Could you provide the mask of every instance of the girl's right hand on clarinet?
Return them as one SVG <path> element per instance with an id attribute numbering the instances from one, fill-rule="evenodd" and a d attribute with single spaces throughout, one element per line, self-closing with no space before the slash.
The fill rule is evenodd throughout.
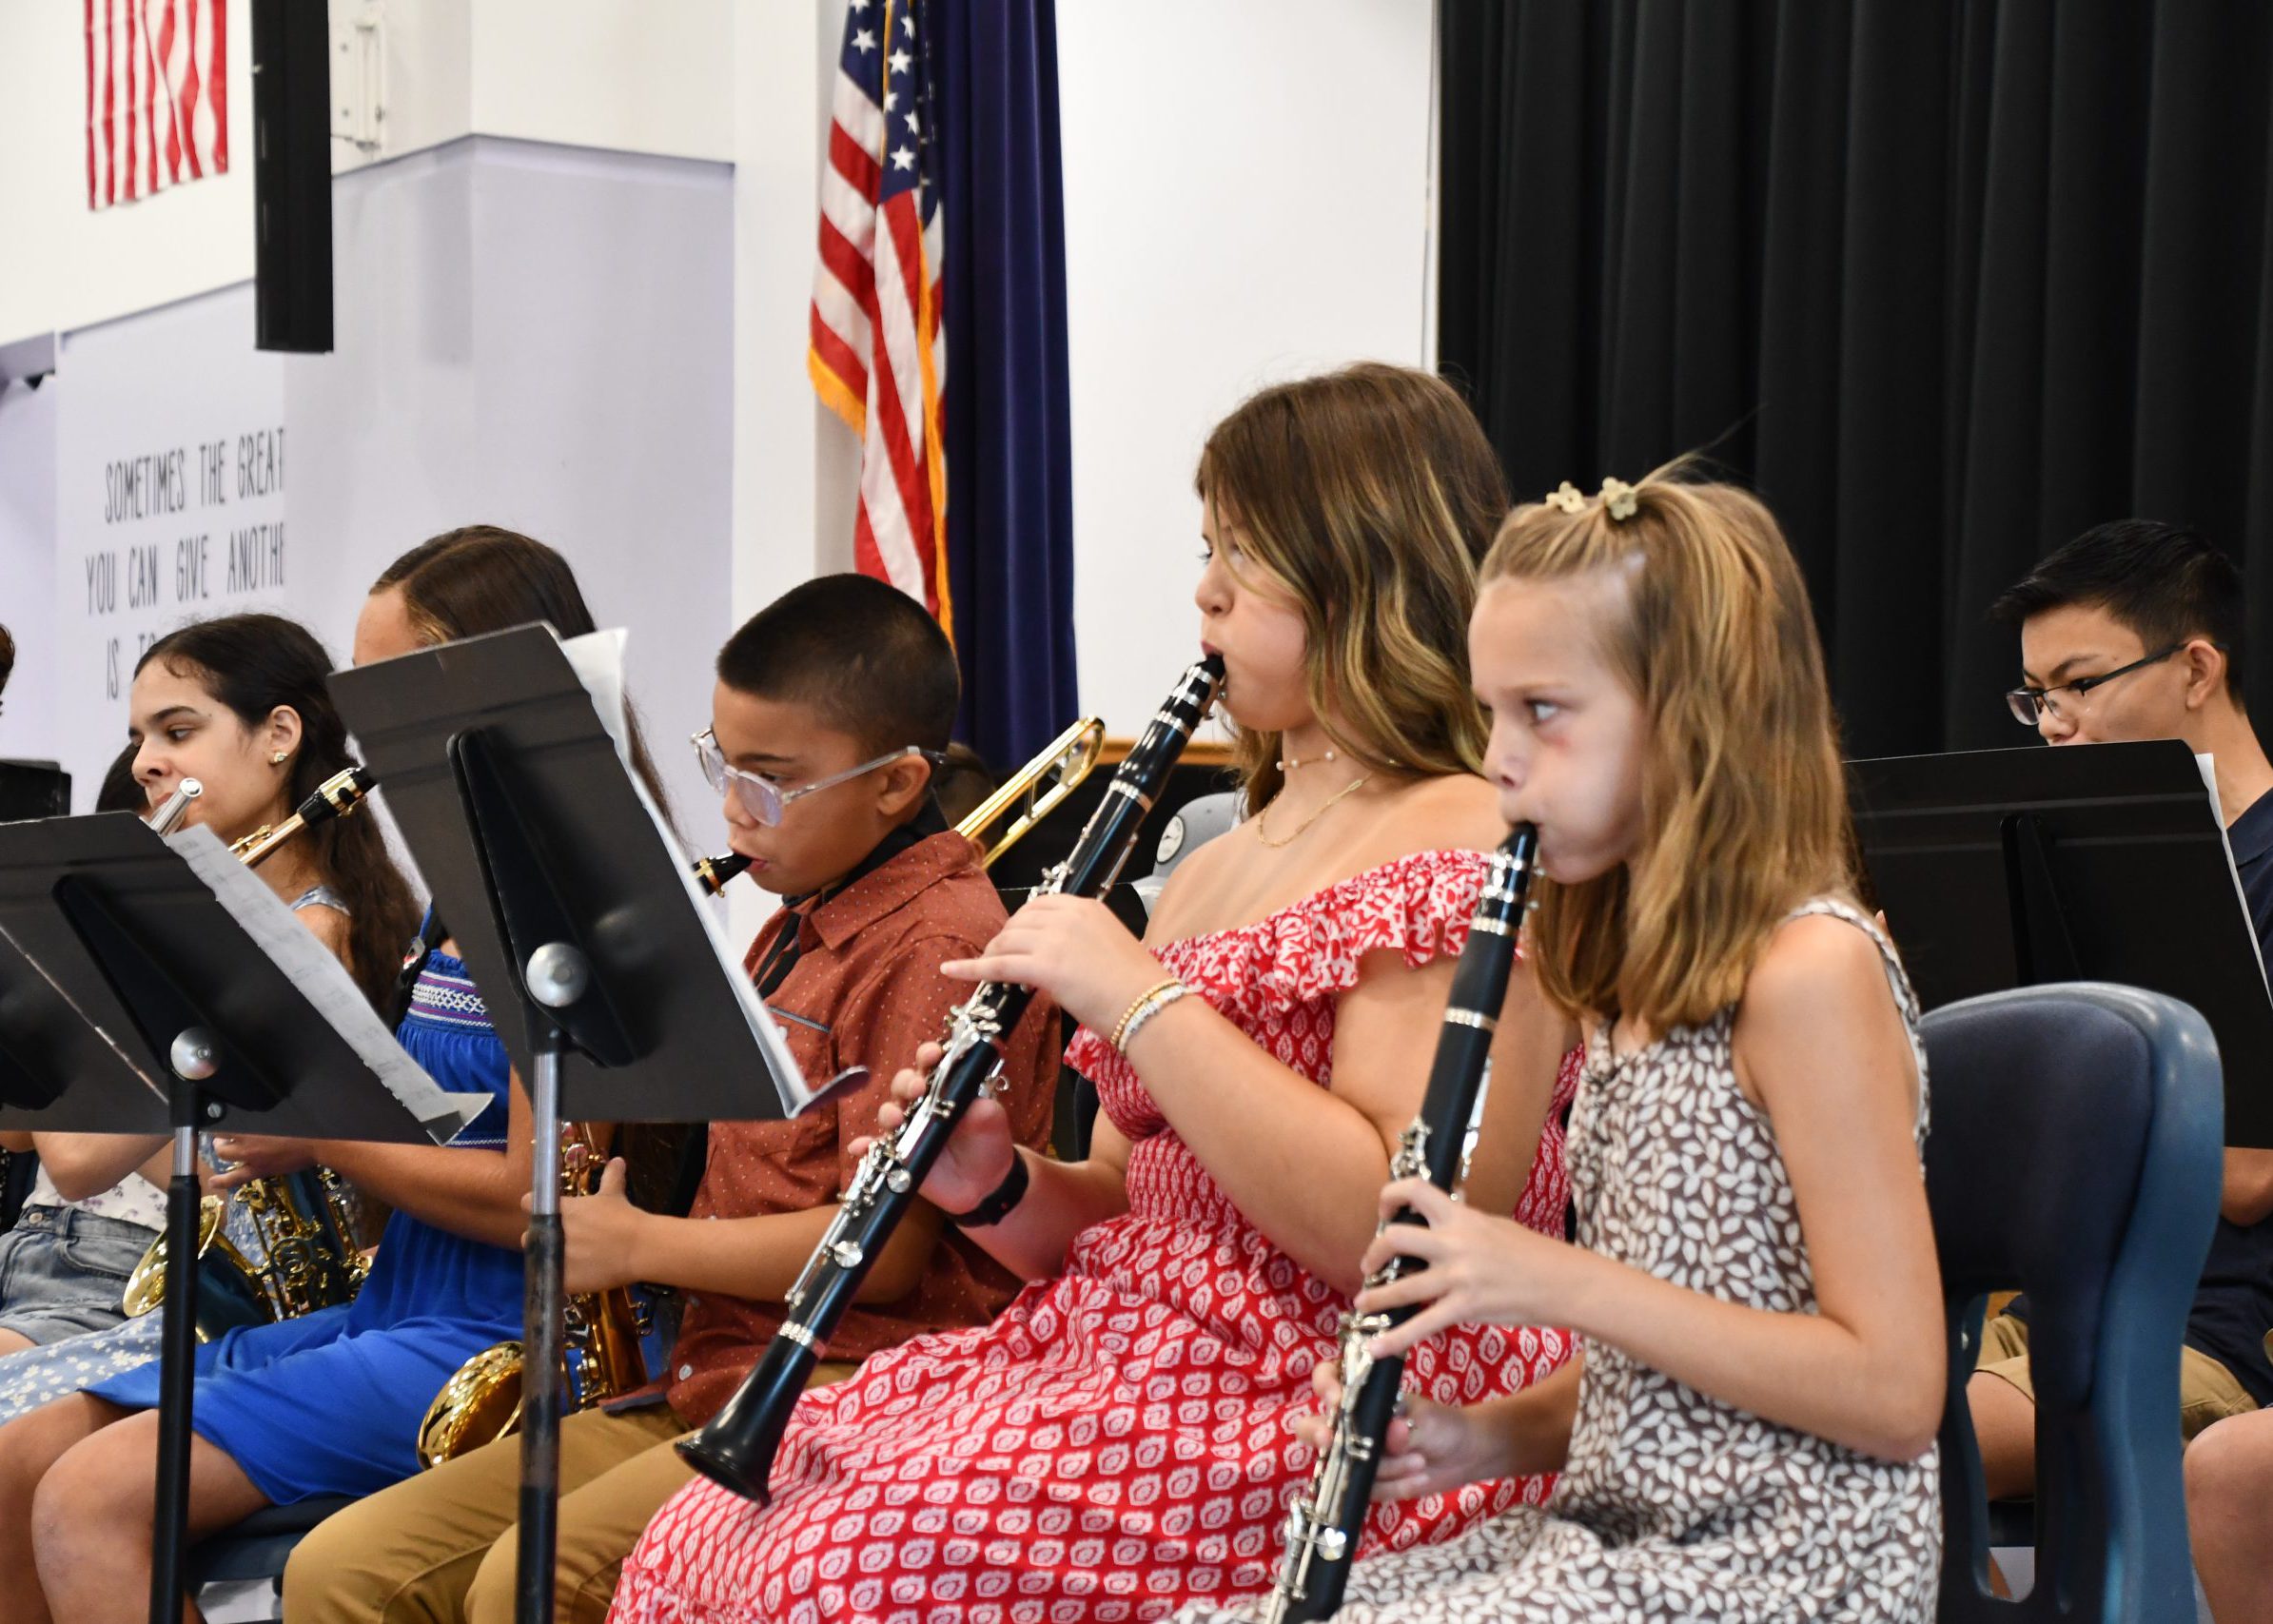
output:
<path id="1" fill-rule="evenodd" d="M 1492 1460 L 1492 1434 L 1467 1409 L 1443 1405 L 1409 1392 L 1403 1396 L 1403 1413 L 1388 1427 L 1384 1453 L 1374 1478 L 1372 1499 L 1384 1504 L 1456 1490 L 1468 1483 L 1506 1474 Z M 1323 1399 L 1322 1408 L 1297 1416 L 1292 1424 L 1297 1437 L 1316 1450 L 1326 1448 L 1331 1430 L 1331 1418 L 1342 1399 L 1338 1360 L 1327 1358 L 1315 1366 L 1312 1384 Z"/>
<path id="2" fill-rule="evenodd" d="M 1016 1152 L 1010 1125 L 1002 1105 L 990 1093 L 984 1093 L 965 1110 L 918 1194 L 950 1216 L 970 1211 L 1000 1185 Z M 945 1053 L 942 1046 L 929 1042 L 918 1049 L 913 1066 L 897 1072 L 878 1114 L 879 1134 L 894 1131 L 928 1086 L 930 1075 Z M 855 1156 L 866 1155 L 873 1137 L 852 1140 L 846 1147 Z"/>

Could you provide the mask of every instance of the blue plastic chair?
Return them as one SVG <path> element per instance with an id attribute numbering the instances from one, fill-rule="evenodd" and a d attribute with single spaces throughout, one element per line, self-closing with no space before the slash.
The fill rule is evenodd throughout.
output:
<path id="1" fill-rule="evenodd" d="M 354 1502 L 350 1497 L 323 1497 L 283 1507 L 267 1507 L 240 1523 L 196 1545 L 187 1555 L 185 1573 L 191 1596 L 206 1584 L 266 1580 L 279 1583 L 288 1557 L 301 1539 L 325 1517 Z"/>
<path id="2" fill-rule="evenodd" d="M 2177 1423 L 2181 1337 L 2218 1212 L 2223 1140 L 2222 1072 L 2214 1037 L 2195 1008 L 2166 996 L 2109 984 L 2077 983 L 2018 989 L 1951 1004 L 1925 1017 L 1933 1122 L 1925 1162 L 1949 1326 L 1950 1390 L 1941 1431 L 1946 1546 L 1938 1617 L 1946 1624 L 2190 1620 L 2195 1614 Z M 1991 1525 L 1964 1389 L 1974 1361 L 1986 1293 L 2018 1286 L 2028 1293 L 2036 1413 L 2035 1587 L 2017 1604 L 1991 1596 L 1987 1584 Z"/>

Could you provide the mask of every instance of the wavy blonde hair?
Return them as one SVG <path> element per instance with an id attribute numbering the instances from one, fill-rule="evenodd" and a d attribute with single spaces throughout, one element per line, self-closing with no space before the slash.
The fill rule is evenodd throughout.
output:
<path id="1" fill-rule="evenodd" d="M 1200 458 L 1196 486 L 1223 522 L 1238 529 L 1243 551 L 1283 583 L 1305 625 L 1307 697 L 1339 752 L 1372 771 L 1421 776 L 1479 772 L 1488 729 L 1470 689 L 1464 629 L 1476 593 L 1476 568 L 1509 503 L 1498 459 L 1467 405 L 1448 384 L 1426 372 L 1381 363 L 1363 363 L 1258 392 L 1214 428 Z M 1250 814 L 1268 802 L 1283 783 L 1280 734 L 1242 728 L 1234 750 Z"/>
<path id="2" fill-rule="evenodd" d="M 1687 459 L 1650 473 L 1626 496 L 1611 485 L 1621 519 L 1606 499 L 1567 493 L 1516 509 L 1499 531 L 1480 573 L 1483 582 L 1606 575 L 1621 584 L 1597 634 L 1614 668 L 1639 700 L 1646 719 L 1642 832 L 1636 856 L 1592 881 L 1545 887 L 1532 930 L 1542 988 L 1566 1013 L 1636 1018 L 1655 1032 L 1703 1023 L 1735 1002 L 1770 934 L 1794 906 L 1818 894 L 1854 891 L 1850 810 L 1820 643 L 1801 573 L 1773 516 L 1755 497 L 1731 484 L 1697 481 Z"/>

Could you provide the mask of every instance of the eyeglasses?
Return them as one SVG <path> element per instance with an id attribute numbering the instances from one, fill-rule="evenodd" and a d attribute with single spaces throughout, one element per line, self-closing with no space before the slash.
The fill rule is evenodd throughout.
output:
<path id="1" fill-rule="evenodd" d="M 2172 644 L 2114 670 L 2042 689 L 2022 686 L 2005 694 L 2010 714 L 2024 726 L 2037 727 L 2040 715 L 2048 714 L 2057 720 L 2071 720 L 2083 714 L 2085 695 L 2101 685 L 2166 659 L 2185 648 L 2192 638 Z M 2210 645 L 2224 653 L 2225 645 L 2214 643 Z M 2065 700 L 2059 696 L 2065 694 L 2072 696 Z"/>
<path id="2" fill-rule="evenodd" d="M 915 746 L 902 747 L 845 771 L 794 789 L 785 790 L 768 779 L 728 764 L 712 730 L 707 728 L 693 735 L 692 741 L 706 781 L 722 796 L 733 793 L 748 815 L 764 826 L 779 826 L 789 803 L 851 780 L 908 756 L 919 756 L 938 767 L 946 757 Z"/>

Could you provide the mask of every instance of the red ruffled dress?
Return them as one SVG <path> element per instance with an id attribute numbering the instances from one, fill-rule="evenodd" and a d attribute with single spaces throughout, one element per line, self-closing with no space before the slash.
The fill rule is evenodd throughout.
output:
<path id="1" fill-rule="evenodd" d="M 1130 1142 L 1127 1211 L 1075 1237 L 1063 1276 L 1031 1284 L 988 1327 L 924 1336 L 869 1358 L 854 1378 L 803 1397 L 771 1474 L 774 1498 L 765 1510 L 700 1480 L 659 1512 L 624 1569 L 611 1619 L 623 1624 L 819 1624 L 825 1620 L 1102 1621 L 1162 1618 L 1185 1603 L 1265 1591 L 1277 1571 L 1284 1507 L 1310 1472 L 1313 1453 L 1288 1431 L 1348 1301 L 1285 1255 L 1244 1217 L 1172 1129 L 1125 1059 L 1085 1027 L 1068 1056 L 1096 1085 L 1104 1112 Z M 1421 851 L 1350 878 L 1250 926 L 1165 945 L 1159 960 L 1282 1063 L 1328 1086 L 1337 996 L 1355 986 L 1365 954 L 1395 950 L 1415 968 L 1460 949 L 1487 867 L 1479 852 Z M 1443 1403 L 1469 1404 L 1545 1377 L 1572 1351 L 1565 1330 L 1464 1325 L 1413 1351 L 1406 1382 Z M 1395 1550 L 1452 1537 L 1515 1503 L 1543 1501 L 1550 1478 L 1498 1480 L 1373 1511 L 1364 1551 Z M 1559 1237 L 1569 1189 L 1559 1116 L 1577 1081 L 1577 1051 L 1565 1064 L 1517 1219 Z"/>

